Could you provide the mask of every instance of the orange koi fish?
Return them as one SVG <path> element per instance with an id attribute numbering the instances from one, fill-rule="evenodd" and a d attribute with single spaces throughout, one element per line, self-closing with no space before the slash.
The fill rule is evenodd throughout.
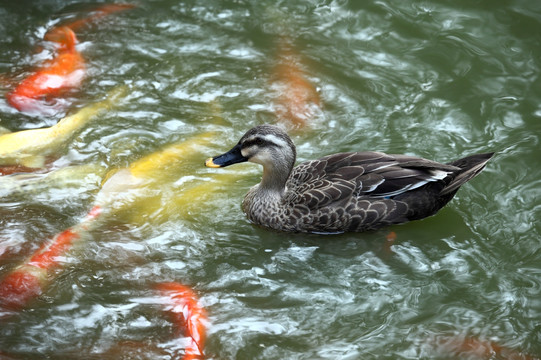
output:
<path id="1" fill-rule="evenodd" d="M 448 353 L 453 353 L 453 356 L 463 356 L 467 355 L 469 359 L 473 356 L 480 359 L 488 359 L 499 358 L 513 360 L 538 360 L 541 358 L 533 356 L 502 346 L 496 342 L 488 340 L 484 340 L 474 337 L 468 337 L 464 338 L 452 338 L 441 345 L 440 349 L 442 349 Z"/>
<path id="2" fill-rule="evenodd" d="M 315 87 L 307 79 L 299 64 L 299 55 L 295 52 L 286 39 L 280 46 L 277 62 L 278 62 L 274 69 L 274 78 L 278 95 L 276 103 L 276 111 L 279 121 L 287 121 L 295 127 L 304 127 L 309 119 L 316 114 L 317 109 L 321 106 L 319 95 Z"/>
<path id="3" fill-rule="evenodd" d="M 170 307 L 168 310 L 172 315 L 175 324 L 179 330 L 183 330 L 190 339 L 188 346 L 186 346 L 183 360 L 190 360 L 201 359 L 205 356 L 203 352 L 205 337 L 205 324 L 207 321 L 206 312 L 199 304 L 196 296 L 190 288 L 175 282 L 160 283 L 155 288 L 165 296 L 168 296 L 170 300 Z"/>
<path id="4" fill-rule="evenodd" d="M 57 95 L 63 91 L 78 87 L 81 83 L 85 74 L 85 64 L 81 54 L 77 51 L 75 47 L 77 40 L 75 33 L 68 27 L 61 27 L 46 37 L 46 39 L 56 43 L 58 47 L 56 56 L 23 80 L 15 89 L 6 95 L 8 103 L 20 111 L 29 112 L 40 112 L 43 106 L 41 101 Z"/>
<path id="5" fill-rule="evenodd" d="M 392 246 L 395 242 L 397 238 L 397 235 L 393 230 L 386 235 L 386 240 L 384 243 L 381 251 L 383 256 L 388 256 L 392 254 L 393 254 Z"/>
<path id="6" fill-rule="evenodd" d="M 98 218 L 102 211 L 101 207 L 97 206 L 91 210 L 83 221 L 78 225 L 70 228 L 58 234 L 49 242 L 45 244 L 39 249 L 23 264 L 19 266 L 11 272 L 0 281 L 0 317 L 4 316 L 19 310 L 25 306 L 33 299 L 42 294 L 49 281 L 48 275 L 60 266 L 60 257 L 66 253 L 80 237 L 80 232 L 88 229 L 91 222 Z"/>

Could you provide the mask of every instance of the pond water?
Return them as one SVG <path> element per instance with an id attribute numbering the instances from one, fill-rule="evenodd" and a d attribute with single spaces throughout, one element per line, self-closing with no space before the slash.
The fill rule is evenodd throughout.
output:
<path id="1" fill-rule="evenodd" d="M 148 189 L 117 198 L 115 211 L 103 214 L 99 224 L 88 229 L 61 261 L 62 266 L 50 275 L 43 294 L 0 323 L 0 353 L 15 359 L 167 359 L 182 353 L 187 340 L 176 333 L 153 289 L 153 284 L 172 280 L 192 287 L 209 316 L 205 353 L 207 359 L 392 359 L 505 358 L 498 345 L 518 358 L 541 355 L 541 169 L 539 156 L 541 129 L 541 3 L 533 1 L 308 1 L 155 1 L 139 1 L 135 9 L 113 14 L 77 31 L 78 49 L 86 60 L 87 76 L 79 90 L 66 94 L 67 109 L 41 116 L 22 114 L 0 100 L 0 125 L 12 131 L 51 126 L 66 114 L 101 99 L 117 85 L 128 85 L 128 96 L 77 134 L 61 150 L 49 169 L 93 165 L 96 170 L 64 182 L 46 176 L 15 192 L 15 186 L 0 191 L 0 279 L 11 271 L 54 235 L 81 222 L 99 196 L 101 181 L 108 170 L 123 168 L 167 146 L 213 132 L 212 137 L 160 170 Z M 374 232 L 325 236 L 275 233 L 250 225 L 239 207 L 245 192 L 260 179 L 261 169 L 253 163 L 224 169 L 205 169 L 204 160 L 230 149 L 252 125 L 279 122 L 276 68 L 285 47 L 319 100 L 303 127 L 288 123 L 300 162 L 340 151 L 372 150 L 415 155 L 445 162 L 476 153 L 497 152 L 484 171 L 460 190 L 455 198 L 434 217 Z M 11 1 L 0 5 L 0 73 L 19 79 L 51 52 L 39 49 L 46 30 L 98 4 L 74 1 Z M 452 345 L 473 340 L 492 345 L 493 354 L 477 355 Z M 386 238 L 392 230 L 397 238 L 389 249 Z"/>

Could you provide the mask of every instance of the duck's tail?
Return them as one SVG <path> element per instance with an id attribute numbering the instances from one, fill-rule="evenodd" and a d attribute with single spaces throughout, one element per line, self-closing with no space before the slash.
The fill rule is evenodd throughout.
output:
<path id="1" fill-rule="evenodd" d="M 457 191 L 459 187 L 477 175 L 482 171 L 486 164 L 494 154 L 493 152 L 487 153 L 472 155 L 449 163 L 447 164 L 461 168 L 461 171 L 457 173 L 456 177 L 440 192 L 440 195 L 453 194 Z"/>

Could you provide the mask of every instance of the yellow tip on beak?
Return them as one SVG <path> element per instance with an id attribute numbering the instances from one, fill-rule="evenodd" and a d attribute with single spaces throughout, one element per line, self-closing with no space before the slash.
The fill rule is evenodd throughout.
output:
<path id="1" fill-rule="evenodd" d="M 212 168 L 218 168 L 221 167 L 213 162 L 213 158 L 208 158 L 205 163 L 205 166 Z"/>

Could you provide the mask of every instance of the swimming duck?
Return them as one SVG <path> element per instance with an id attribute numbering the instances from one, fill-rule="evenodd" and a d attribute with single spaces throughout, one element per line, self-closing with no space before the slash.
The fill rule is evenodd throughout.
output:
<path id="1" fill-rule="evenodd" d="M 316 160 L 304 162 L 295 167 L 296 153 L 295 145 L 285 131 L 275 125 L 260 125 L 249 130 L 231 150 L 219 156 L 207 159 L 205 165 L 214 168 L 223 167 L 247 161 L 263 165 L 263 174 L 261 182 L 250 189 L 243 201 L 242 208 L 251 222 L 274 230 L 290 232 L 325 233 L 360 232 L 420 219 L 433 215 L 453 198 L 460 186 L 477 175 L 485 166 L 494 153 L 472 155 L 446 164 L 408 155 L 391 155 L 380 152 L 349 152 L 333 154 Z"/>

